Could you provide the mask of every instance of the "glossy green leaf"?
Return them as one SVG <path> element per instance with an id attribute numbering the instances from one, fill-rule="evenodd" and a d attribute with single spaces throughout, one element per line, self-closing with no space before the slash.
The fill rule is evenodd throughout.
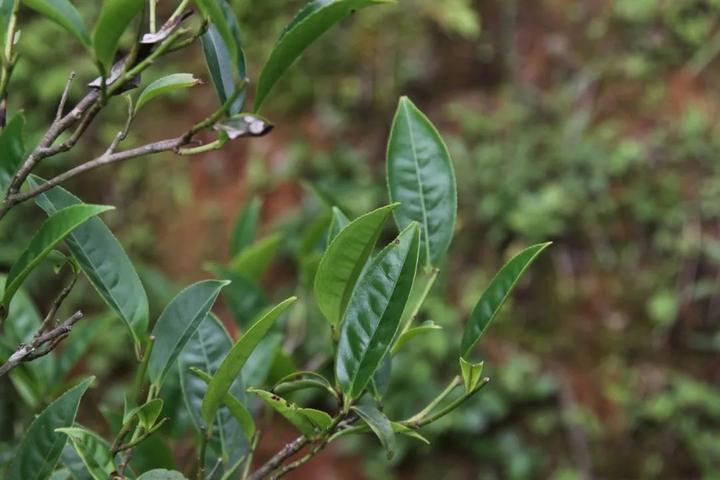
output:
<path id="1" fill-rule="evenodd" d="M 77 427 L 57 428 L 55 431 L 67 435 L 71 443 L 91 477 L 95 480 L 107 480 L 115 469 L 115 467 L 108 443 L 101 437 L 95 433 L 86 429 Z"/>
<path id="2" fill-rule="evenodd" d="M 377 436 L 386 452 L 389 461 L 394 456 L 396 449 L 396 440 L 394 431 L 390 421 L 385 415 L 374 407 L 369 405 L 358 405 L 351 408 L 370 428 L 373 432 Z"/>
<path id="3" fill-rule="evenodd" d="M 137 480 L 187 480 L 187 478 L 180 472 L 173 470 L 159 469 L 155 469 L 144 473 L 137 478 Z"/>
<path id="4" fill-rule="evenodd" d="M 200 432 L 207 426 L 200 414 L 202 402 L 206 392 L 208 380 L 201 375 L 211 375 L 215 373 L 226 355 L 232 347 L 232 340 L 219 319 L 211 313 L 201 324 L 178 358 L 180 384 L 185 405 L 195 428 Z M 227 396 L 231 395 L 241 406 L 244 401 L 244 379 L 238 376 L 233 382 L 224 400 L 225 405 L 219 408 L 215 417 L 215 424 L 209 446 L 213 453 L 222 458 L 223 466 L 226 470 L 235 462 L 246 455 L 248 451 L 247 431 L 248 426 L 235 417 L 234 412 L 227 406 L 232 400 L 228 401 Z M 247 417 L 241 417 L 246 423 Z M 254 425 L 249 429 L 254 432 Z"/>
<path id="5" fill-rule="evenodd" d="M 275 255 L 281 242 L 281 236 L 277 234 L 273 234 L 258 241 L 244 249 L 231 260 L 229 267 L 231 271 L 251 279 L 258 279 L 267 269 Z"/>
<path id="6" fill-rule="evenodd" d="M 314 409 L 297 407 L 297 405 L 270 392 L 256 389 L 249 389 L 248 391 L 257 395 L 267 404 L 279 413 L 292 424 L 302 433 L 311 438 L 315 437 L 330 426 L 332 423 L 332 418 L 325 412 Z"/>
<path id="7" fill-rule="evenodd" d="M 184 73 L 174 73 L 156 80 L 145 88 L 138 98 L 135 108 L 135 112 L 139 111 L 143 106 L 156 97 L 175 91 L 192 87 L 202 83 L 199 79 L 195 78 L 192 74 Z"/>
<path id="8" fill-rule="evenodd" d="M 49 217 L 30 241 L 27 247 L 11 268 L 8 274 L 2 304 L 6 310 L 14 294 L 30 273 L 55 247 L 63 239 L 76 228 L 92 217 L 115 208 L 108 206 L 81 204 L 63 208 Z"/>
<path id="9" fill-rule="evenodd" d="M 540 253 L 548 247 L 551 242 L 531 246 L 519 253 L 507 263 L 502 268 L 493 279 L 476 304 L 470 316 L 464 331 L 461 344 L 461 357 L 467 358 L 478 341 L 491 322 L 495 318 L 511 292 L 524 272 Z"/>
<path id="10" fill-rule="evenodd" d="M 258 197 L 254 197 L 246 204 L 236 221 L 231 238 L 230 245 L 230 253 L 233 257 L 253 243 L 257 232 L 262 205 L 261 201 Z"/>
<path id="11" fill-rule="evenodd" d="M 14 174 L 20 166 L 24 158 L 25 150 L 23 139 L 23 132 L 25 123 L 24 116 L 20 113 L 16 113 L 9 121 L 5 127 L 0 133 L 0 192 L 4 195 Z"/>
<path id="12" fill-rule="evenodd" d="M 317 388 L 326 391 L 336 398 L 337 395 L 329 381 L 324 377 L 316 372 L 306 371 L 295 372 L 282 378 L 276 382 L 272 389 L 272 392 L 280 395 L 310 388 Z"/>
<path id="13" fill-rule="evenodd" d="M 158 319 L 151 335 L 155 336 L 155 341 L 148 364 L 148 378 L 156 387 L 160 387 L 169 371 L 180 353 L 210 311 L 221 290 L 229 282 L 214 280 L 205 280 L 193 284 L 179 293 L 167 306 Z"/>
<path id="14" fill-rule="evenodd" d="M 392 355 L 394 355 L 411 339 L 419 335 L 442 330 L 442 327 L 436 324 L 433 321 L 429 320 L 420 325 L 409 329 L 400 335 L 391 351 Z"/>
<path id="15" fill-rule="evenodd" d="M 375 257 L 360 280 L 352 295 L 343 320 L 336 361 L 336 376 L 345 396 L 345 405 L 360 396 L 380 364 L 383 358 L 389 351 L 399 327 L 402 313 L 412 287 L 418 261 L 420 232 L 417 224 L 413 223 L 401 232 L 399 236 Z"/>
<path id="16" fill-rule="evenodd" d="M 93 31 L 92 42 L 96 60 L 100 63 L 106 74 L 112 67 L 121 37 L 134 18 L 142 11 L 145 4 L 145 0 L 105 0 L 103 4 L 100 14 Z"/>
<path id="17" fill-rule="evenodd" d="M 401 97 L 393 123 L 387 150 L 387 182 L 391 200 L 402 204 L 393 212 L 397 223 L 402 229 L 413 221 L 417 221 L 422 227 L 422 262 L 429 265 L 437 265 L 447 249 L 452 239 L 455 222 L 457 205 L 457 197 L 455 177 L 449 152 L 438 131 L 424 114 L 407 97 Z"/>
<path id="18" fill-rule="evenodd" d="M 332 210 L 331 222 L 328 229 L 327 240 L 328 246 L 333 240 L 350 222 L 350 221 L 340 209 L 334 206 L 333 205 Z"/>
<path id="19" fill-rule="evenodd" d="M 255 111 L 259 111 L 266 98 L 277 82 L 285 72 L 308 46 L 338 22 L 357 10 L 373 5 L 391 3 L 392 0 L 312 0 L 302 9 L 285 29 L 275 44 L 271 53 L 262 70 L 257 87 L 254 106 Z"/>
<path id="20" fill-rule="evenodd" d="M 52 403 L 36 417 L 27 430 L 16 452 L 6 480 L 44 480 L 50 477 L 59 459 L 67 440 L 67 435 L 55 431 L 59 428 L 72 427 L 75 419 L 81 398 L 95 377 L 91 377 L 67 391 Z"/>
<path id="21" fill-rule="evenodd" d="M 81 16 L 71 2 L 67 0 L 22 0 L 24 4 L 56 23 L 72 34 L 86 47 L 90 47 L 90 37 Z"/>
<path id="22" fill-rule="evenodd" d="M 225 406 L 231 413 L 234 418 L 242 427 L 247 440 L 250 441 L 254 436 L 256 429 L 252 415 L 245 405 L 232 393 L 228 392 L 223 398 L 223 402 Z M 190 367 L 191 371 L 207 385 L 212 379 L 211 375 L 194 367 Z"/>
<path id="23" fill-rule="evenodd" d="M 484 362 L 474 363 L 469 362 L 461 357 L 460 360 L 460 365 L 463 382 L 466 393 L 471 393 L 477 390 L 481 384 Z"/>
<path id="24" fill-rule="evenodd" d="M 145 430 L 149 430 L 154 426 L 162 411 L 163 407 L 163 400 L 159 398 L 156 398 L 135 408 L 125 414 L 123 419 L 123 423 L 126 423 L 137 415 L 139 423 Z"/>
<path id="25" fill-rule="evenodd" d="M 201 411 L 202 417 L 208 425 L 211 425 L 217 411 L 232 383 L 240 372 L 243 366 L 257 345 L 268 332 L 278 318 L 290 305 L 296 301 L 297 297 L 291 297 L 263 313 L 259 317 L 235 344 L 225 357 L 208 386 L 207 392 L 203 400 Z"/>
<path id="26" fill-rule="evenodd" d="M 140 351 L 142 338 L 146 335 L 149 319 L 147 294 L 133 265 L 119 242 L 100 218 L 92 218 L 75 229 L 63 240 L 90 282 L 108 306 L 118 315 L 128 328 L 135 344 L 136 354 Z M 54 188 L 36 197 L 36 202 L 49 216 L 68 206 L 83 203 L 80 199 L 61 187 Z M 31 186 L 36 187 L 42 184 L 44 180 L 32 175 L 28 180 Z"/>
<path id="27" fill-rule="evenodd" d="M 224 23 L 228 28 L 236 49 L 235 57 L 232 57 L 232 46 L 228 46 L 218 26 L 211 22 L 201 38 L 202 47 L 209 73 L 221 104 L 223 104 L 234 94 L 239 82 L 245 80 L 247 76 L 247 70 L 245 57 L 242 47 L 241 33 L 238 21 L 228 2 L 224 0 L 217 0 L 224 16 Z M 229 109 L 228 114 L 233 115 L 242 111 L 247 93 L 243 91 Z"/>
<path id="28" fill-rule="evenodd" d="M 359 217 L 350 223 L 332 240 L 322 258 L 315 274 L 314 293 L 317 304 L 319 308 L 333 328 L 337 328 L 344 314 L 354 288 L 363 269 L 374 248 L 386 220 L 397 204 L 392 204 L 375 210 Z"/>

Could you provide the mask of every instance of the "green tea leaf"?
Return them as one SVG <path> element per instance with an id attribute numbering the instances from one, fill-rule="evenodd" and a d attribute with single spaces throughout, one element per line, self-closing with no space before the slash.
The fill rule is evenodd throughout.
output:
<path id="1" fill-rule="evenodd" d="M 328 428 L 332 423 L 332 418 L 326 412 L 314 409 L 297 407 L 297 405 L 269 392 L 256 389 L 249 389 L 248 391 L 256 394 L 266 403 L 278 412 L 306 436 L 310 438 L 316 437 L 320 433 Z"/>
<path id="2" fill-rule="evenodd" d="M 24 158 L 25 149 L 23 139 L 23 132 L 25 123 L 24 116 L 20 113 L 16 113 L 9 121 L 5 127 L 0 133 L 0 191 L 4 194 L 7 190 L 14 174 L 20 166 Z"/>
<path id="3" fill-rule="evenodd" d="M 145 430 L 149 430 L 154 426 L 162 411 L 164 401 L 160 398 L 156 398 L 133 409 L 124 416 L 123 422 L 124 424 L 137 415 L 139 423 Z"/>
<path id="4" fill-rule="evenodd" d="M 226 11 L 221 5 L 222 0 L 195 0 L 196 3 L 203 17 L 216 28 L 226 47 L 233 66 L 237 63 L 238 53 L 238 46 L 227 18 Z M 232 9 L 227 10 L 232 14 Z"/>
<path id="5" fill-rule="evenodd" d="M 337 352 L 336 365 L 336 376 L 345 396 L 345 407 L 361 395 L 383 358 L 389 351 L 399 327 L 401 316 L 409 295 L 415 275 L 418 260 L 420 231 L 417 223 L 412 223 L 392 242 L 372 260 L 353 293 L 344 316 Z"/>
<path id="6" fill-rule="evenodd" d="M 456 216 L 457 198 L 455 177 L 449 152 L 439 133 L 425 115 L 407 97 L 401 97 L 394 119 L 387 150 L 387 178 L 390 200 L 402 203 L 393 213 L 399 227 L 403 228 L 413 221 L 420 223 L 422 230 L 422 262 L 428 265 L 437 265 L 447 249 L 452 239 Z"/>
<path id="7" fill-rule="evenodd" d="M 67 391 L 52 403 L 36 417 L 27 430 L 16 452 L 8 474 L 7 480 L 44 480 L 50 477 L 59 459 L 67 440 L 67 435 L 55 431 L 59 428 L 67 428 L 73 425 L 81 398 L 95 377 L 91 377 Z"/>
<path id="8" fill-rule="evenodd" d="M 158 96 L 166 94 L 173 91 L 189 88 L 202 83 L 199 79 L 195 78 L 192 74 L 184 73 L 176 73 L 157 79 L 145 88 L 138 98 L 135 108 L 135 113 L 147 103 Z"/>
<path id="9" fill-rule="evenodd" d="M 312 0 L 302 9 L 285 29 L 277 41 L 270 55 L 263 68 L 259 78 L 255 97 L 254 110 L 259 111 L 266 98 L 279 79 L 307 47 L 339 21 L 359 9 L 378 4 L 391 3 L 392 0 Z"/>
<path id="10" fill-rule="evenodd" d="M 230 253 L 233 257 L 253 243 L 255 238 L 258 226 L 262 205 L 261 200 L 257 197 L 253 197 L 246 205 L 238 217 L 234 227 L 230 243 Z"/>
<path id="11" fill-rule="evenodd" d="M 299 371 L 286 376 L 277 381 L 273 387 L 271 392 L 281 395 L 309 388 L 316 388 L 321 389 L 331 394 L 332 396 L 337 397 L 337 395 L 329 381 L 324 377 L 316 372 L 308 371 Z"/>
<path id="12" fill-rule="evenodd" d="M 396 438 L 390 420 L 382 413 L 374 407 L 369 405 L 358 405 L 351 408 L 370 428 L 373 432 L 377 436 L 386 452 L 389 461 L 394 456 L 396 448 Z"/>
<path id="13" fill-rule="evenodd" d="M 331 242 L 322 258 L 315 274 L 314 289 L 315 298 L 319 308 L 333 328 L 337 328 L 344 314 L 354 288 L 363 269 L 374 248 L 386 220 L 397 204 L 392 204 L 380 208 L 362 216 L 349 223 Z"/>
<path id="14" fill-rule="evenodd" d="M 394 355 L 411 339 L 418 335 L 429 333 L 442 330 L 442 327 L 436 324 L 433 321 L 429 320 L 418 326 L 411 328 L 406 331 L 398 338 L 391 351 L 391 354 Z"/>
<path id="15" fill-rule="evenodd" d="M 0 0 L 0 47 L 4 47 L 6 37 L 15 3 L 21 0 Z"/>
<path id="16" fill-rule="evenodd" d="M 90 37 L 83 21 L 80 15 L 72 3 L 67 0 L 22 0 L 24 4 L 56 23 L 72 34 L 86 47 L 90 47 Z"/>
<path id="17" fill-rule="evenodd" d="M 92 42 L 96 60 L 99 62 L 103 69 L 105 74 L 109 71 L 113 64 L 120 40 L 122 35 L 134 18 L 142 11 L 145 4 L 145 0 L 107 0 L 103 2 L 102 9 L 93 31 Z"/>
<path id="18" fill-rule="evenodd" d="M 242 427 L 247 440 L 249 441 L 254 437 L 255 431 L 255 424 L 252 415 L 245 405 L 232 393 L 228 392 L 223 399 L 223 403 L 237 421 Z M 212 379 L 211 375 L 194 367 L 190 367 L 191 371 L 206 384 L 209 384 Z"/>
<path id="19" fill-rule="evenodd" d="M 212 425 L 215 414 L 234 380 L 241 371 L 243 366 L 255 348 L 267 333 L 277 319 L 290 305 L 296 301 L 297 297 L 290 297 L 276 306 L 261 314 L 258 318 L 235 344 L 225 357 L 220 366 L 212 378 L 202 403 L 201 413 L 202 417 L 208 425 Z"/>
<path id="20" fill-rule="evenodd" d="M 69 250 L 77 261 L 88 279 L 104 301 L 120 318 L 126 325 L 134 341 L 137 355 L 141 349 L 141 340 L 146 334 L 149 319 L 147 294 L 133 265 L 119 242 L 100 218 L 92 218 L 71 232 L 64 240 Z M 35 198 L 36 204 L 51 216 L 65 207 L 83 203 L 80 199 L 61 187 L 55 187 Z M 30 176 L 28 180 L 33 189 L 45 182 L 40 177 Z"/>
<path id="21" fill-rule="evenodd" d="M 461 357 L 467 358 L 478 341 L 491 322 L 495 318 L 511 292 L 524 272 L 543 250 L 549 246 L 551 242 L 530 246 L 518 254 L 506 264 L 502 268 L 493 279 L 478 301 L 473 310 L 464 331 L 461 344 Z"/>
<path id="22" fill-rule="evenodd" d="M 64 428 L 58 428 L 54 430 L 67 435 L 88 472 L 94 480 L 107 480 L 115 469 L 115 466 L 110 452 L 110 448 L 106 441 L 94 432 L 78 427 L 68 427 Z"/>
<path id="23" fill-rule="evenodd" d="M 332 211 L 331 223 L 328 229 L 327 240 L 328 246 L 332 241 L 350 222 L 350 221 L 341 210 L 337 207 L 333 206 Z"/>
<path id="24" fill-rule="evenodd" d="M 114 208 L 109 206 L 81 204 L 63 208 L 49 217 L 30 241 L 27 247 L 11 268 L 8 274 L 2 304 L 4 309 L 7 309 L 14 294 L 30 273 L 55 247 L 62 240 L 71 232 L 90 218 Z"/>
<path id="25" fill-rule="evenodd" d="M 466 392 L 467 393 L 472 393 L 481 385 L 484 362 L 475 363 L 467 362 L 464 358 L 460 357 L 460 365 L 463 382 Z"/>
<path id="26" fill-rule="evenodd" d="M 200 414 L 201 405 L 206 392 L 209 379 L 204 377 L 215 373 L 226 355 L 232 347 L 232 340 L 222 324 L 213 314 L 207 316 L 186 346 L 178 358 L 180 384 L 186 408 L 196 429 L 200 432 L 207 426 Z M 209 446 L 223 461 L 225 469 L 248 453 L 247 425 L 240 422 L 229 407 L 224 406 L 219 408 L 215 417 L 215 424 Z M 231 395 L 243 408 L 244 392 L 243 378 L 239 375 L 234 380 L 223 402 L 228 405 L 227 395 Z M 254 432 L 254 423 L 250 429 Z M 248 421 L 245 416 L 242 421 Z"/>
<path id="27" fill-rule="evenodd" d="M 155 341 L 148 364 L 148 376 L 152 384 L 159 388 L 180 353 L 210 311 L 221 290 L 229 282 L 214 280 L 204 280 L 196 283 L 181 291 L 170 303 L 161 314 L 151 334 L 155 337 Z"/>

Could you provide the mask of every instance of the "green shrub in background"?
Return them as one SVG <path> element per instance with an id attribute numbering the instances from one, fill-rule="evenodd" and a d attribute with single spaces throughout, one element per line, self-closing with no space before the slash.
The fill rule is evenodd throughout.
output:
<path id="1" fill-rule="evenodd" d="M 396 449 L 396 434 L 427 442 L 419 431 L 456 410 L 488 383 L 482 363 L 474 360 L 475 346 L 528 266 L 550 244 L 540 243 L 519 252 L 498 272 L 479 299 L 455 347 L 457 364 L 449 384 L 412 415 L 392 419 L 382 412 L 395 354 L 419 337 L 440 330 L 439 325 L 415 321 L 440 272 L 454 232 L 457 201 L 456 182 L 449 153 L 437 130 L 407 97 L 400 100 L 386 151 L 388 204 L 351 220 L 338 207 L 311 225 L 302 240 L 307 253 L 300 304 L 308 305 L 310 295 L 326 320 L 329 372 L 295 369 L 287 357 L 284 368 L 290 371 L 268 387 L 267 378 L 276 367 L 279 342 L 293 333 L 279 320 L 299 299 L 294 295 L 271 307 L 256 283 L 275 255 L 280 236 L 272 235 L 255 242 L 259 203 L 251 202 L 239 220 L 231 242 L 232 261 L 210 267 L 219 278 L 195 282 L 175 295 L 151 323 L 148 296 L 131 260 L 99 216 L 113 207 L 87 204 L 59 185 L 74 177 L 107 165 L 162 152 L 194 155 L 221 148 L 230 141 L 266 135 L 273 126 L 257 113 L 285 71 L 316 38 L 352 12 L 385 0 L 314 0 L 301 9 L 276 42 L 255 85 L 252 112 L 244 112 L 248 81 L 240 27 L 231 6 L 223 0 L 197 0 L 200 21 L 192 23 L 189 0 L 182 0 L 164 22 L 160 20 L 155 0 L 111 0 L 104 2 L 90 31 L 73 5 L 65 0 L 1 1 L 0 18 L 4 43 L 0 84 L 0 155 L 0 185 L 4 193 L 0 220 L 9 221 L 8 213 L 31 200 L 48 216 L 27 243 L 20 246 L 4 279 L 0 310 L 0 374 L 3 418 L 0 472 L 8 479 L 86 478 L 183 479 L 278 478 L 301 466 L 335 439 L 372 431 L 392 459 Z M 32 149 L 24 148 L 24 115 L 13 110 L 13 70 L 23 60 L 15 53 L 22 25 L 19 19 L 26 6 L 60 26 L 86 50 L 100 75 L 88 82 L 81 100 L 73 101 L 74 73 L 68 79 L 53 121 Z M 199 42 L 219 101 L 218 109 L 174 137 L 126 148 L 134 120 L 154 98 L 201 84 L 192 73 L 172 73 L 149 83 L 143 81 L 143 73 L 168 54 L 186 49 Z M 44 160 L 72 151 L 105 107 L 121 100 L 126 100 L 126 121 L 101 156 L 59 167 L 59 171 L 45 180 L 33 173 Z M 95 335 L 108 340 L 108 350 L 133 350 L 132 379 L 88 392 L 94 381 L 92 363 L 82 361 Z M 255 396 L 299 430 L 299 436 L 254 470 L 252 459 L 261 435 L 254 418 Z M 112 314 L 88 323 L 79 310 L 64 316 L 68 299 L 80 280 L 93 288 Z M 48 275 L 61 275 L 66 282 L 53 297 L 34 303 L 28 295 L 28 278 L 49 263 Z M 232 338 L 211 309 L 224 291 L 241 335 Z M 319 389 L 325 409 L 309 408 L 284 397 L 308 389 Z M 181 465 L 173 465 L 172 449 L 189 436 L 195 453 Z M 385 222 L 392 216 L 400 232 L 385 243 Z M 122 397 L 122 411 L 114 409 Z M 90 407 L 90 395 L 99 409 Z"/>

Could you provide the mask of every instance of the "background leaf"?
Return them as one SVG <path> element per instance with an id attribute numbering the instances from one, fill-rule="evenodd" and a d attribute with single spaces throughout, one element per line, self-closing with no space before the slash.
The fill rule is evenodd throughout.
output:
<path id="1" fill-rule="evenodd" d="M 158 319 L 151 335 L 155 336 L 155 341 L 148 364 L 148 377 L 152 383 L 158 387 L 162 385 L 165 377 L 180 353 L 208 314 L 221 290 L 229 282 L 216 280 L 206 280 L 195 283 L 181 291 L 167 306 Z"/>
<path id="2" fill-rule="evenodd" d="M 351 222 L 338 207 L 332 206 L 332 213 L 331 222 L 328 231 L 327 244 L 328 242 L 328 246 L 332 241 L 340 232 L 343 229 Z"/>
<path id="3" fill-rule="evenodd" d="M 387 150 L 387 178 L 390 200 L 402 203 L 393 213 L 399 227 L 404 229 L 411 221 L 416 221 L 422 226 L 422 262 L 436 266 L 452 241 L 457 205 L 457 195 L 455 178 L 449 152 L 438 131 L 421 111 L 407 97 L 401 97 L 394 119 Z"/>
<path id="4" fill-rule="evenodd" d="M 530 246 L 518 254 L 506 264 L 501 269 L 481 296 L 473 310 L 464 331 L 461 344 L 461 357 L 467 358 L 471 351 L 491 322 L 495 317 L 507 299 L 510 293 L 524 272 L 540 253 L 549 246 L 551 242 Z"/>
<path id="5" fill-rule="evenodd" d="M 20 166 L 24 158 L 25 150 L 23 139 L 23 132 L 25 124 L 25 120 L 22 113 L 16 113 L 9 121 L 5 127 L 0 133 L 0 191 L 4 195 L 14 174 Z"/>
<path id="6" fill-rule="evenodd" d="M 247 204 L 237 218 L 233 231 L 230 244 L 230 253 L 233 257 L 241 251 L 252 244 L 256 236 L 259 220 L 262 204 L 261 200 L 257 197 L 253 197 Z"/>
<path id="7" fill-rule="evenodd" d="M 259 78 L 255 97 L 254 110 L 258 112 L 270 92 L 280 78 L 306 48 L 319 37 L 339 21 L 355 11 L 365 7 L 377 4 L 388 3 L 392 0 L 312 0 L 298 13 L 294 19 L 285 29 L 276 43 L 268 59 L 263 68 Z"/>
<path id="8" fill-rule="evenodd" d="M 40 413 L 27 430 L 18 448 L 6 480 L 43 480 L 49 478 L 59 459 L 67 440 L 67 435 L 55 431 L 56 429 L 71 427 L 74 423 L 80 401 L 85 392 L 95 377 L 91 377 L 67 391 Z"/>
<path id="9" fill-rule="evenodd" d="M 350 402 L 360 396 L 390 348 L 400 324 L 400 319 L 414 279 L 418 259 L 419 241 L 419 226 L 414 222 L 381 252 L 373 260 L 360 280 L 350 300 L 343 320 L 336 362 L 336 375 L 345 395 L 345 403 L 348 407 Z"/>
<path id="10" fill-rule="evenodd" d="M 145 290 L 133 265 L 119 242 L 102 220 L 98 218 L 92 218 L 72 231 L 64 240 L 69 250 L 77 261 L 90 282 L 105 302 L 121 319 L 127 326 L 135 344 L 136 354 L 141 350 L 141 339 L 145 336 L 148 326 L 148 299 Z M 83 202 L 62 187 L 55 187 L 38 196 L 35 201 L 48 215 L 52 215 L 62 208 Z M 44 180 L 32 175 L 28 182 L 34 187 L 39 186 Z"/>
<path id="11" fill-rule="evenodd" d="M 22 0 L 24 4 L 56 23 L 72 34 L 86 47 L 90 47 L 90 37 L 81 16 L 71 2 L 67 0 Z"/>

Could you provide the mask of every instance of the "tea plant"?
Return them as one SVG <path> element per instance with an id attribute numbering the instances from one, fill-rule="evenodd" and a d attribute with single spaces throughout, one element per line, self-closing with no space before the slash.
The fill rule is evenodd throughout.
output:
<path id="1" fill-rule="evenodd" d="M 183 0 L 161 26 L 155 0 L 105 0 L 92 32 L 68 0 L 0 1 L 3 48 L 1 77 L 0 188 L 6 192 L 0 211 L 0 222 L 13 209 L 31 199 L 49 216 L 19 255 L 5 277 L 0 309 L 0 382 L 9 379 L 29 410 L 35 410 L 62 388 L 62 381 L 81 358 L 98 322 L 86 323 L 79 311 L 60 321 L 57 317 L 80 276 L 84 276 L 125 327 L 137 361 L 133 385 L 126 390 L 122 416 L 106 415 L 109 430 L 83 410 L 78 420 L 79 405 L 95 377 L 87 377 L 59 395 L 27 426 L 17 447 L 5 447 L 0 472 L 10 479 L 91 478 L 185 479 L 278 478 L 301 466 L 332 442 L 349 435 L 372 431 L 392 458 L 397 434 L 425 441 L 420 429 L 457 409 L 487 383 L 482 362 L 473 361 L 475 346 L 527 267 L 549 244 L 538 244 L 520 252 L 503 267 L 478 300 L 459 343 L 458 369 L 444 390 L 418 412 L 404 419 L 390 419 L 382 413 L 382 398 L 387 395 L 393 355 L 416 336 L 439 329 L 432 323 L 415 325 L 415 319 L 434 284 L 453 235 L 457 203 L 455 178 L 449 153 L 435 127 L 406 97 L 400 100 L 390 134 L 387 155 L 387 184 L 390 203 L 352 220 L 334 207 L 329 231 L 317 230 L 313 238 L 325 248 L 316 262 L 307 265 L 314 301 L 327 321 L 333 353 L 332 380 L 317 371 L 294 370 L 268 389 L 262 389 L 271 359 L 258 359 L 258 352 L 273 352 L 267 342 L 280 334 L 277 325 L 298 298 L 293 296 L 265 309 L 228 289 L 227 302 L 240 319 L 241 335 L 234 340 L 211 310 L 228 285 L 254 288 L 251 280 L 261 274 L 276 251 L 277 235 L 253 243 L 258 219 L 258 203 L 250 203 L 239 221 L 231 245 L 234 256 L 229 265 L 212 267 L 218 278 L 196 282 L 175 295 L 149 329 L 148 297 L 131 261 L 99 215 L 113 207 L 87 204 L 59 185 L 79 174 L 107 165 L 162 152 L 193 155 L 223 147 L 229 141 L 266 135 L 273 125 L 258 113 L 280 78 L 307 46 L 333 25 L 355 11 L 388 0 L 312 0 L 283 31 L 258 78 L 252 112 L 243 111 L 249 87 L 239 24 L 225 0 L 195 0 L 200 19 L 195 23 L 189 0 Z M 14 67 L 18 61 L 19 19 L 26 6 L 53 21 L 75 37 L 97 65 L 99 76 L 87 84 L 85 94 L 71 107 L 73 74 L 61 96 L 56 116 L 36 146 L 25 150 L 22 113 L 15 113 L 6 121 Z M 129 148 L 121 148 L 142 108 L 155 97 L 201 84 L 193 74 L 175 73 L 147 84 L 137 96 L 132 92 L 143 84 L 143 74 L 168 54 L 189 49 L 199 41 L 221 106 L 177 136 Z M 133 454 L 162 435 L 177 413 L 166 393 L 175 382 L 180 385 L 184 406 L 196 431 L 195 453 L 185 472 L 143 468 L 133 461 Z M 105 152 L 45 180 L 34 173 L 45 160 L 73 150 L 99 113 L 119 96 L 127 100 L 127 120 Z M 297 428 L 299 436 L 253 470 L 253 456 L 262 434 L 255 424 L 253 403 L 246 392 L 258 398 Z M 26 292 L 28 277 L 47 261 L 71 277 L 54 299 L 43 302 L 44 316 L 39 314 Z M 285 398 L 294 391 L 318 389 L 334 407 L 323 410 L 306 407 Z M 376 246 L 391 215 L 400 232 L 378 252 Z M 66 337 L 79 340 L 59 349 Z M 122 49 L 124 37 L 131 38 L 129 50 Z"/>

